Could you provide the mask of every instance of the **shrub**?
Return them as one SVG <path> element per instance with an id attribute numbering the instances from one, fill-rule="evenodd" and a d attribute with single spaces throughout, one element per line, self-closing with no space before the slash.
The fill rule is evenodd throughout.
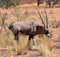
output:
<path id="1" fill-rule="evenodd" d="M 10 8 L 8 7 L 12 6 L 16 6 L 19 5 L 20 1 L 19 3 L 19 0 L 0 0 L 0 7 Z"/>

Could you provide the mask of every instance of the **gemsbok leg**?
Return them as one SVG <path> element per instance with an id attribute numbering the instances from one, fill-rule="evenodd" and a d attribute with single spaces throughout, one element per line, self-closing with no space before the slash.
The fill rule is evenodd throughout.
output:
<path id="1" fill-rule="evenodd" d="M 19 41 L 18 32 L 16 33 L 14 33 L 14 39 L 17 41 Z"/>
<path id="2" fill-rule="evenodd" d="M 33 49 L 35 44 L 34 38 L 34 34 L 30 34 L 32 35 L 29 35 L 29 40 L 28 38 L 29 42 L 29 49 Z M 30 48 L 30 44 L 31 38 L 33 42 L 33 46 L 31 47 Z"/>

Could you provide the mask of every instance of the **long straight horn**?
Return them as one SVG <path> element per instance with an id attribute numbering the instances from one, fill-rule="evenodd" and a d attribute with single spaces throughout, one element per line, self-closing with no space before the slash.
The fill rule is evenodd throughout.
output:
<path id="1" fill-rule="evenodd" d="M 48 18 L 47 13 L 44 7 L 44 10 L 46 18 L 46 28 L 48 28 Z"/>
<path id="2" fill-rule="evenodd" d="M 41 15 L 39 11 L 38 12 L 38 13 L 42 22 L 44 25 L 45 28 L 45 24 Z"/>
<path id="3" fill-rule="evenodd" d="M 42 17 L 38 9 L 40 8 L 37 8 L 37 11 L 41 20 L 44 25 L 45 28 L 45 22 L 44 22 Z"/>

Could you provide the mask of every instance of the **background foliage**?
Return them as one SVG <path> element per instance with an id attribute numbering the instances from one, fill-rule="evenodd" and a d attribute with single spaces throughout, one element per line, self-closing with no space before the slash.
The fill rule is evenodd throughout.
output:
<path id="1" fill-rule="evenodd" d="M 19 3 L 19 0 L 0 0 L 0 7 L 6 7 L 7 8 L 11 6 L 15 6 L 19 5 L 20 1 Z"/>

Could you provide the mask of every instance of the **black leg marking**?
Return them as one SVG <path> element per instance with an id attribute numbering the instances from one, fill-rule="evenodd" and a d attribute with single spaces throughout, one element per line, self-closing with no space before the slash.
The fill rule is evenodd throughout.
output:
<path id="1" fill-rule="evenodd" d="M 29 40 L 33 39 L 34 37 L 34 35 L 29 35 Z"/>
<path id="2" fill-rule="evenodd" d="M 29 42 L 32 38 L 33 42 L 33 45 L 35 45 L 34 39 L 34 35 L 32 34 L 33 35 L 29 35 Z"/>
<path id="3" fill-rule="evenodd" d="M 14 34 L 14 39 L 17 41 L 19 41 L 18 32 Z"/>
<path id="4" fill-rule="evenodd" d="M 18 35 L 15 35 L 14 38 L 16 41 L 19 41 Z"/>

